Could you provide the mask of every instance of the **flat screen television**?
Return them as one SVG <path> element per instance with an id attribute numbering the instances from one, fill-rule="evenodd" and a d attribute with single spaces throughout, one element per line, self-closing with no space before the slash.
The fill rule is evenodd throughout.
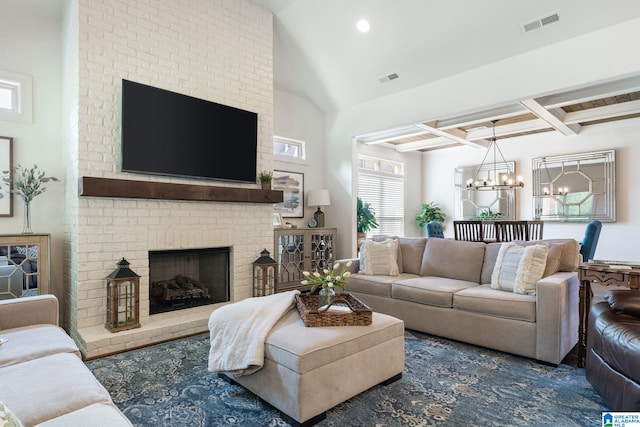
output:
<path id="1" fill-rule="evenodd" d="M 122 80 L 122 170 L 128 172 L 189 177 L 248 183 L 256 183 L 257 139 L 257 113 L 247 111 L 130 81 Z"/>

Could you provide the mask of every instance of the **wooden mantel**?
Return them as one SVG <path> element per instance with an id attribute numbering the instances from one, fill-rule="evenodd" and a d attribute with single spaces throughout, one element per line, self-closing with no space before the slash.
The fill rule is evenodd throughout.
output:
<path id="1" fill-rule="evenodd" d="M 250 188 L 219 187 L 205 185 L 181 184 L 130 180 L 92 177 L 81 177 L 79 184 L 79 196 L 101 197 L 153 199 L 171 200 L 200 201 L 263 203 L 278 203 L 283 201 L 283 192 L 275 190 L 266 190 Z"/>

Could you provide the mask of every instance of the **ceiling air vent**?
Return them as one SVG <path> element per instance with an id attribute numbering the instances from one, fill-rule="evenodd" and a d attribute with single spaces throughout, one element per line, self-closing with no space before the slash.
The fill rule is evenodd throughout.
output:
<path id="1" fill-rule="evenodd" d="M 381 83 L 385 83 L 392 80 L 399 78 L 398 74 L 397 73 L 393 73 L 379 78 L 379 82 Z"/>
<path id="2" fill-rule="evenodd" d="M 521 27 L 523 34 L 529 33 L 540 29 L 551 24 L 559 22 L 560 18 L 559 16 L 559 12 L 555 12 L 538 18 L 534 20 L 521 24 Z"/>

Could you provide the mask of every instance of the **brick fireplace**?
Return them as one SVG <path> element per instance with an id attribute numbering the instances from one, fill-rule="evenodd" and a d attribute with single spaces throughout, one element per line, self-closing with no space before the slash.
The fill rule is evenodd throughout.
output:
<path id="1" fill-rule="evenodd" d="M 229 301 L 238 301 L 251 296 L 252 263 L 273 240 L 272 205 L 266 202 L 217 200 L 156 199 L 142 196 L 125 198 L 100 195 L 85 195 L 78 183 L 85 177 L 132 180 L 147 183 L 184 184 L 247 191 L 258 190 L 258 184 L 216 183 L 185 179 L 121 173 L 120 137 L 121 113 L 121 80 L 126 79 L 258 113 L 258 146 L 256 170 L 271 169 L 273 124 L 272 15 L 249 0 L 192 0 L 187 6 L 182 2 L 139 2 L 134 5 L 125 0 L 70 0 L 65 3 L 63 22 L 63 134 L 68 162 L 65 170 L 64 295 L 59 295 L 62 303 L 61 320 L 87 358 L 103 355 L 207 330 L 207 320 L 213 310 L 224 302 L 172 312 L 149 315 L 149 252 L 181 249 L 229 247 Z M 131 269 L 140 275 L 140 328 L 114 333 L 106 331 L 106 277 L 124 256 L 131 264 Z"/>
<path id="2" fill-rule="evenodd" d="M 207 321 L 212 311 L 223 302 L 197 307 L 188 307 L 183 310 L 150 315 L 150 253 L 173 251 L 181 249 L 225 247 L 229 249 L 229 300 L 236 301 L 252 296 L 252 263 L 265 245 L 272 241 L 271 204 L 220 203 L 108 199 L 82 197 L 80 211 L 88 214 L 87 225 L 80 227 L 81 238 L 87 242 L 78 245 L 78 260 L 86 260 L 77 264 L 78 286 L 77 299 L 78 335 L 74 337 L 84 345 L 83 351 L 87 357 L 105 354 L 207 330 Z M 141 328 L 111 334 L 105 329 L 106 283 L 104 279 L 122 257 L 126 258 L 135 272 L 140 275 L 140 306 Z"/>
<path id="3" fill-rule="evenodd" d="M 149 252 L 149 281 L 150 315 L 191 308 L 205 305 L 229 302 L 229 256 L 231 248 L 208 248 L 155 251 Z"/>

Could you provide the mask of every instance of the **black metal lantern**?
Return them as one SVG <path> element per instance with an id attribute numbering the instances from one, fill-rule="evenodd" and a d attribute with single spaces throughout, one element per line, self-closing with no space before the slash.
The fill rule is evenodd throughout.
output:
<path id="1" fill-rule="evenodd" d="M 112 332 L 116 332 L 140 327 L 139 314 L 139 276 L 129 268 L 130 263 L 123 258 L 118 264 L 118 268 L 107 277 L 107 315 L 106 328 Z"/>
<path id="2" fill-rule="evenodd" d="M 277 292 L 277 262 L 269 256 L 271 255 L 266 248 L 261 252 L 261 256 L 253 264 L 253 296 L 265 296 Z"/>

